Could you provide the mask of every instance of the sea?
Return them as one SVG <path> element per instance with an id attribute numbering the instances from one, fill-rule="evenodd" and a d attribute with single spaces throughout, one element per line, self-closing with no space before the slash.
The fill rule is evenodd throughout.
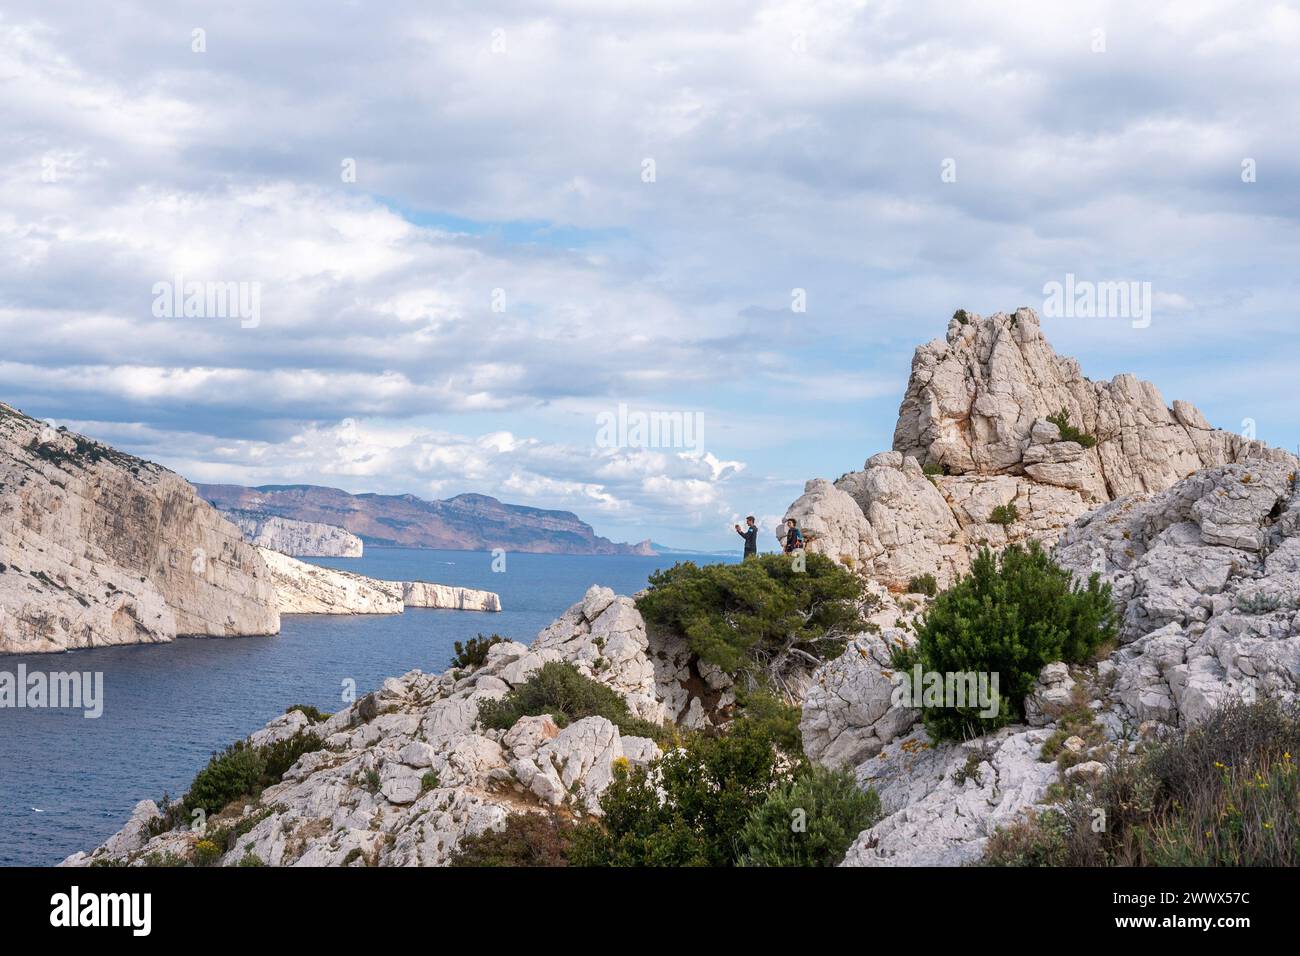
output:
<path id="1" fill-rule="evenodd" d="M 442 672 L 449 665 L 454 643 L 481 634 L 497 634 L 526 644 L 596 583 L 629 595 L 645 587 L 650 573 L 685 559 L 710 563 L 739 557 L 689 555 L 611 556 L 508 553 L 504 571 L 494 571 L 491 553 L 367 546 L 362 558 L 311 558 L 311 562 L 387 580 L 421 580 L 495 591 L 502 597 L 501 613 L 411 608 L 398 615 L 284 615 L 277 637 L 187 638 L 168 644 L 123 646 L 72 651 L 64 654 L 0 656 L 0 669 L 15 674 L 23 663 L 29 672 L 75 671 L 103 674 L 102 715 L 90 720 L 79 710 L 0 708 L 0 865 L 54 865 L 78 850 L 90 850 L 119 829 L 138 800 L 181 795 L 211 754 L 257 729 L 295 703 L 333 712 L 341 708 L 345 687 L 355 686 L 357 697 L 408 671 Z"/>

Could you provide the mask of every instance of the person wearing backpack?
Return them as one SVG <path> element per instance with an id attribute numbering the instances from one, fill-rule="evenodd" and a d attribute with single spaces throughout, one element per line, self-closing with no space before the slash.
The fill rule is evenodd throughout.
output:
<path id="1" fill-rule="evenodd" d="M 784 549 L 784 553 L 789 554 L 795 551 L 804 549 L 805 543 L 803 535 L 801 531 L 797 526 L 796 519 L 791 518 L 787 520 L 787 532 L 785 538 Z"/>

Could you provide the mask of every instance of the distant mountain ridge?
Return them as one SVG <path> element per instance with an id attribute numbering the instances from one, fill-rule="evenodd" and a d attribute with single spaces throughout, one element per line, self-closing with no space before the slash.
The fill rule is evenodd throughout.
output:
<path id="1" fill-rule="evenodd" d="M 486 495 L 467 493 L 443 500 L 426 500 L 413 495 L 352 494 L 340 489 L 310 485 L 268 485 L 253 487 L 218 484 L 194 484 L 200 495 L 223 512 L 233 510 L 337 526 L 360 537 L 367 544 L 454 550 L 487 550 L 498 548 L 516 552 L 572 554 L 654 555 L 655 551 L 648 540 L 635 544 L 617 543 L 595 534 L 594 529 L 571 512 L 508 504 Z"/>

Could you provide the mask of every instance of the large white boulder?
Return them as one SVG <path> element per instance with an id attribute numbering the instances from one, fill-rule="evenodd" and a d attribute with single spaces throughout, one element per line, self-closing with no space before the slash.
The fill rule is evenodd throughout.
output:
<path id="1" fill-rule="evenodd" d="M 829 767 L 854 766 L 877 753 L 896 738 L 908 732 L 920 717 L 920 711 L 895 702 L 897 679 L 890 654 L 895 646 L 910 647 L 915 639 L 906 632 L 894 630 L 881 634 L 863 634 L 851 641 L 843 655 L 817 668 L 805 698 L 800 726 L 805 752 L 810 759 Z"/>

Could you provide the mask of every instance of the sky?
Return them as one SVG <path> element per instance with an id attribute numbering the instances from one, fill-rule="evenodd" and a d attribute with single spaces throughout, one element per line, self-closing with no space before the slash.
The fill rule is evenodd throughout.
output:
<path id="1" fill-rule="evenodd" d="M 1129 371 L 1200 407 L 1214 424 L 1293 449 L 1300 443 L 1300 405 L 1294 399 L 1300 272 L 1300 7 L 1297 3 L 785 2 L 276 2 L 71 4 L 6 0 L 0 29 L 0 400 L 173 468 L 194 482 L 301 483 L 438 498 L 471 491 L 526 505 L 572 510 L 609 538 L 703 549 L 736 545 L 732 524 L 752 512 L 769 530 L 811 477 L 835 478 L 889 447 L 914 348 L 943 334 L 952 313 L 1042 309 L 1048 282 L 1150 282 L 1150 323 L 1119 316 L 1043 317 L 1044 332 L 1095 380 Z M 674 414 L 692 430 L 619 430 L 623 419 Z"/>

